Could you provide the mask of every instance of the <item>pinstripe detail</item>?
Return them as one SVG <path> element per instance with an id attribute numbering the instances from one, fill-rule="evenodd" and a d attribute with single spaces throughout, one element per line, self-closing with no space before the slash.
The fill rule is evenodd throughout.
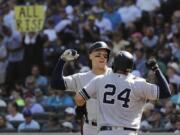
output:
<path id="1" fill-rule="evenodd" d="M 86 92 L 84 88 L 78 93 L 86 100 L 90 99 L 90 97 L 87 92 Z"/>

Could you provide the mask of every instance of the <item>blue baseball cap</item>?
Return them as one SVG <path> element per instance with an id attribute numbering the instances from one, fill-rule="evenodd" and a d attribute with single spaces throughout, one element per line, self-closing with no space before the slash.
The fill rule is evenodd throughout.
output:
<path id="1" fill-rule="evenodd" d="M 30 110 L 29 109 L 25 109 L 23 112 L 24 117 L 31 116 L 32 116 L 32 114 Z"/>

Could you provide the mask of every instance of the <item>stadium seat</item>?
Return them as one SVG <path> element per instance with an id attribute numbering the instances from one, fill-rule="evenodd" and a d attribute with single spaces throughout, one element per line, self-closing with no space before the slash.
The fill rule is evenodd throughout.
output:
<path id="1" fill-rule="evenodd" d="M 39 132 L 41 130 L 37 129 L 24 129 L 20 130 L 20 132 Z"/>
<path id="2" fill-rule="evenodd" d="M 11 132 L 16 132 L 16 129 L 8 129 L 4 128 L 6 129 L 0 129 L 0 133 Z"/>
<path id="3" fill-rule="evenodd" d="M 59 114 L 64 114 L 65 112 L 65 108 L 66 110 L 67 106 L 58 106 L 60 107 L 56 107 L 56 112 Z"/>
<path id="4" fill-rule="evenodd" d="M 38 120 L 36 121 L 42 120 L 46 121 L 50 118 L 48 117 L 55 115 L 54 113 L 50 113 L 44 112 L 46 113 L 37 113 L 32 115 L 33 119 Z"/>
<path id="5" fill-rule="evenodd" d="M 60 128 L 45 128 L 41 129 L 41 132 L 61 132 L 63 130 Z"/>
<path id="6" fill-rule="evenodd" d="M 47 112 L 53 112 L 57 109 L 54 108 L 56 107 L 45 105 L 43 107 L 46 113 Z"/>
<path id="7" fill-rule="evenodd" d="M 17 129 L 19 125 L 20 124 L 24 121 L 10 121 L 10 122 L 13 126 L 16 130 Z"/>

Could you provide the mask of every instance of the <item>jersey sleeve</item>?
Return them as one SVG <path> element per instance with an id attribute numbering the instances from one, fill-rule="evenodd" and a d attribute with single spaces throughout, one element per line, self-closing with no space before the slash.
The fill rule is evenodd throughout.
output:
<path id="1" fill-rule="evenodd" d="M 136 82 L 134 87 L 135 91 L 134 92 L 137 97 L 147 100 L 147 99 L 151 100 L 155 100 L 159 98 L 159 88 L 156 84 L 152 84 L 147 82 L 145 80 L 143 81 L 138 81 Z"/>
<path id="2" fill-rule="evenodd" d="M 96 86 L 97 79 L 95 78 L 89 82 L 83 89 L 79 91 L 79 94 L 86 100 L 90 99 L 91 98 L 96 98 L 97 91 Z"/>
<path id="3" fill-rule="evenodd" d="M 78 91 L 78 89 L 77 85 L 78 81 L 77 82 L 78 78 L 78 74 L 73 74 L 75 75 L 71 75 L 63 77 L 63 79 L 65 83 L 66 89 L 69 90 L 74 91 Z"/>

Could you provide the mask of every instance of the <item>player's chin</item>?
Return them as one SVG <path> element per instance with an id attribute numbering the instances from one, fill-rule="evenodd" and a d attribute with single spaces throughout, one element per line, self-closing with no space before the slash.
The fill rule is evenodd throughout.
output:
<path id="1" fill-rule="evenodd" d="M 104 68 L 106 65 L 105 61 L 104 63 L 99 63 L 99 67 L 102 68 Z"/>

